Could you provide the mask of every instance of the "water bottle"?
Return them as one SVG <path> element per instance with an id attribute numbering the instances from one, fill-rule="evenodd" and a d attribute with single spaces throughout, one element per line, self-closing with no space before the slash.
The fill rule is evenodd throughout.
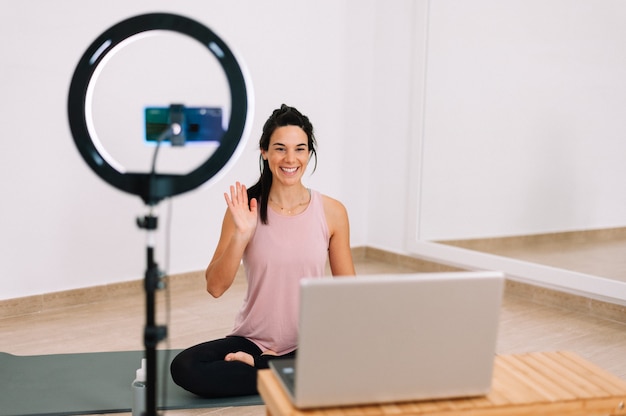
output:
<path id="1" fill-rule="evenodd" d="M 132 416 L 141 416 L 145 412 L 146 398 L 146 359 L 144 358 L 141 362 L 141 368 L 136 370 L 136 377 L 132 383 L 133 399 L 132 412 Z"/>

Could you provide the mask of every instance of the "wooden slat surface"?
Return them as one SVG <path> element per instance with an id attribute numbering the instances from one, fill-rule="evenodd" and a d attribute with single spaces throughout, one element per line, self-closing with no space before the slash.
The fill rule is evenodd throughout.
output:
<path id="1" fill-rule="evenodd" d="M 341 416 L 364 415 L 376 416 L 399 415 L 424 415 L 449 416 L 453 415 L 496 416 L 548 415 L 561 416 L 626 415 L 626 382 L 570 352 L 540 352 L 526 354 L 497 356 L 495 360 L 492 390 L 487 396 L 467 399 L 428 401 L 307 410 L 303 411 L 294 408 L 270 370 L 259 371 L 259 391 L 266 404 L 268 414 L 275 416 L 299 415 L 304 416 Z"/>

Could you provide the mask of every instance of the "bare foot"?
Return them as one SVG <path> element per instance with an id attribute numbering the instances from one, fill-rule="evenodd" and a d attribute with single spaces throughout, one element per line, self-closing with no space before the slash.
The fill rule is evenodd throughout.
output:
<path id="1" fill-rule="evenodd" d="M 251 366 L 254 366 L 254 360 L 253 356 L 247 353 L 240 351 L 234 353 L 230 353 L 225 356 L 225 361 L 240 361 L 245 363 Z"/>

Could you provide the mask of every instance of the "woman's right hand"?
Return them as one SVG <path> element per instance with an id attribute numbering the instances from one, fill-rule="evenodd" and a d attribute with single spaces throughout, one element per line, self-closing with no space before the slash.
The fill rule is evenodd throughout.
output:
<path id="1" fill-rule="evenodd" d="M 224 215 L 221 235 L 213 257 L 205 272 L 207 291 L 216 298 L 221 296 L 231 285 L 238 271 L 246 248 L 255 231 L 257 222 L 257 201 L 253 198 L 248 206 L 248 197 L 246 187 L 237 182 L 236 185 L 230 187 L 230 194 L 224 193 L 225 198 L 228 208 Z"/>
<path id="2" fill-rule="evenodd" d="M 257 210 L 257 202 L 254 198 L 249 201 L 246 187 L 237 181 L 236 184 L 230 186 L 230 197 L 227 192 L 224 195 L 230 213 L 237 232 L 246 239 L 250 239 L 253 234 L 257 224 L 258 211 Z"/>

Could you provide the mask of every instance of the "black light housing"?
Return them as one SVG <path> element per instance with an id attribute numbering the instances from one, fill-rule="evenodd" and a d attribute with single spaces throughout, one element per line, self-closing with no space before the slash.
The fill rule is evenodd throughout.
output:
<path id="1" fill-rule="evenodd" d="M 88 48 L 77 65 L 70 85 L 68 101 L 68 112 L 70 128 L 76 145 L 83 158 L 93 171 L 109 184 L 118 189 L 139 196 L 148 205 L 155 205 L 162 199 L 192 190 L 209 180 L 221 170 L 234 154 L 244 133 L 250 107 L 248 100 L 249 93 L 243 71 L 229 47 L 210 29 L 194 20 L 178 15 L 163 13 L 152 13 L 132 17 L 116 24 L 100 35 Z M 122 172 L 109 163 L 98 147 L 98 142 L 90 135 L 87 107 L 90 86 L 99 65 L 107 54 L 113 51 L 121 42 L 140 34 L 156 30 L 163 30 L 177 32 L 188 36 L 203 44 L 222 66 L 229 85 L 231 104 L 230 119 L 220 145 L 208 159 L 194 170 L 186 174 L 169 174 Z"/>

